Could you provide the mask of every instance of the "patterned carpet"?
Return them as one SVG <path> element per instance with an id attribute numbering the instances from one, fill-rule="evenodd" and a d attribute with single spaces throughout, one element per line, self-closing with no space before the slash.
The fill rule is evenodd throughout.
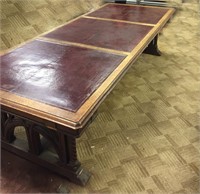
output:
<path id="1" fill-rule="evenodd" d="M 113 91 L 100 106 L 97 117 L 78 141 L 78 156 L 83 165 L 92 172 L 92 177 L 85 187 L 78 186 L 42 168 L 8 154 L 2 155 L 2 164 L 1 187 L 2 193 L 53 193 L 57 192 L 64 193 L 144 193 L 149 194 L 154 193 L 193 194 L 200 193 L 200 147 L 199 138 L 200 126 L 199 122 L 200 112 L 200 104 L 199 99 L 200 95 L 199 40 L 199 4 L 197 0 L 184 1 L 179 3 L 179 7 L 174 17 L 161 33 L 159 39 L 159 46 L 162 53 L 161 57 L 152 56 L 143 54 L 126 74 Z M 1 18 L 1 50 L 7 49 L 36 36 L 80 14 L 97 7 L 101 4 L 100 0 L 91 1 L 87 0 L 20 0 L 16 1 L 6 0 L 1 0 L 2 13 Z"/>
<path id="2" fill-rule="evenodd" d="M 75 0 L 77 1 L 71 0 L 0 0 L 1 14 L 1 41 L 0 45 L 1 50 L 7 49 L 34 37 L 64 23 L 69 20 L 82 14 L 92 9 L 98 8 L 100 4 L 102 4 L 101 0 L 97 0 L 93 1 L 89 0 Z"/>

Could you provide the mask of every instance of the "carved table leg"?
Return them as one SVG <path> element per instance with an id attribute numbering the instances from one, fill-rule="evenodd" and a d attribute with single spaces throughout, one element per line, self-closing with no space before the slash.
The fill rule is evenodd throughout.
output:
<path id="1" fill-rule="evenodd" d="M 77 158 L 76 145 L 76 139 L 72 136 L 68 136 L 61 133 L 59 133 L 60 141 L 59 139 L 60 145 L 60 157 L 61 165 L 63 165 L 71 171 L 71 174 L 70 179 L 74 182 L 78 184 L 85 185 L 89 179 L 91 175 L 90 173 L 81 167 L 81 163 L 79 162 Z"/>
<path id="2" fill-rule="evenodd" d="M 3 112 L 1 112 L 1 137 L 3 138 L 4 137 L 5 125 L 6 121 L 8 118 L 7 114 Z"/>
<path id="3" fill-rule="evenodd" d="M 14 130 L 16 126 L 21 126 L 23 122 L 23 121 L 17 118 L 12 115 L 10 115 L 5 112 L 1 112 L 1 132 L 2 138 L 1 136 L 2 140 L 3 140 L 10 143 L 14 141 L 16 138 L 14 134 Z"/>
<path id="4" fill-rule="evenodd" d="M 77 160 L 76 144 L 76 140 L 73 135 L 64 133 L 55 129 L 51 129 L 34 122 L 3 111 L 1 115 L 2 135 L 2 148 L 30 161 L 40 165 L 49 169 L 65 177 L 71 181 L 80 185 L 85 185 L 88 181 L 91 175 L 89 172 L 82 168 L 81 163 Z M 19 139 L 15 139 L 14 132 L 15 128 L 19 126 L 23 126 L 25 128 L 27 137 L 28 148 L 23 146 Z M 46 151 L 41 142 L 41 136 L 54 148 L 56 153 L 52 152 L 46 146 Z"/>
<path id="5" fill-rule="evenodd" d="M 42 148 L 41 144 L 40 135 L 37 131 L 34 131 L 32 126 L 31 126 L 27 128 L 26 129 L 26 133 L 29 146 L 29 152 L 33 154 L 38 155 L 42 152 Z"/>
<path id="6" fill-rule="evenodd" d="M 161 55 L 161 53 L 158 48 L 157 42 L 158 38 L 158 35 L 156 35 L 152 41 L 151 41 L 147 47 L 143 52 L 143 53 L 148 54 L 159 56 Z"/>

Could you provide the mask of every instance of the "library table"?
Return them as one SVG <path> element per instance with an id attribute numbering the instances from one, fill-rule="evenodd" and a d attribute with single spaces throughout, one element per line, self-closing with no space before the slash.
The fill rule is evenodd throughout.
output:
<path id="1" fill-rule="evenodd" d="M 158 34 L 173 14 L 174 9 L 157 7 L 117 4 L 108 3 L 104 5 L 95 11 L 90 12 L 33 39 L 19 46 L 8 51 L 1 56 L 1 88 L 0 92 L 1 96 L 0 100 L 1 106 L 1 132 L 2 148 L 30 161 L 43 166 L 65 177 L 75 183 L 82 185 L 86 184 L 90 176 L 90 172 L 82 168 L 81 164 L 78 160 L 76 150 L 76 138 L 82 134 L 94 118 L 95 112 L 99 106 L 132 64 L 140 55 L 143 52 L 155 55 L 160 55 L 157 45 Z M 15 131 L 18 126 L 24 127 L 27 141 L 23 141 L 16 137 Z M 46 149 L 46 145 L 45 139 L 54 149 Z"/>

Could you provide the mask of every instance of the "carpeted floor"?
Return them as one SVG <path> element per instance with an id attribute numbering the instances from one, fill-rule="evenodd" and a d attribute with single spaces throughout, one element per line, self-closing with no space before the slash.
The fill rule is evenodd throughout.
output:
<path id="1" fill-rule="evenodd" d="M 187 193 L 195 194 L 200 193 L 200 148 L 199 137 L 200 127 L 199 123 L 200 111 L 200 70 L 199 63 L 200 59 L 199 50 L 199 4 L 197 0 L 179 2 L 177 11 L 174 17 L 161 33 L 159 39 L 159 46 L 163 55 L 159 57 L 143 54 L 132 67 L 100 107 L 98 116 L 78 141 L 78 156 L 83 165 L 92 172 L 92 177 L 85 187 L 78 186 L 51 172 L 3 151 L 2 152 L 1 192 L 6 193 L 95 193 L 153 193 L 158 194 L 167 193 L 182 194 Z M 1 50 L 7 49 L 36 36 L 66 21 L 100 5 L 102 1 L 79 0 L 75 1 L 63 0 L 1 0 Z"/>

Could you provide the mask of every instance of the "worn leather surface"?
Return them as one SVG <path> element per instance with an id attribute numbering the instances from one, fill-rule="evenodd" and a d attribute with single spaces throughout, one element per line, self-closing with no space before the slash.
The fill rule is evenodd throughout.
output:
<path id="1" fill-rule="evenodd" d="M 156 24 L 168 10 L 169 9 L 159 8 L 140 6 L 125 6 L 127 5 L 122 6 L 117 4 L 109 4 L 104 7 L 101 8 L 96 11 L 91 13 L 92 14 L 88 14 L 88 16 L 113 19 L 122 20 L 134 22 L 138 22 L 152 24 Z"/>
<path id="2" fill-rule="evenodd" d="M 118 55 L 80 47 L 67 45 L 64 43 L 59 44 L 35 40 L 7 54 L 1 58 L 2 63 L 1 68 L 1 89 L 32 99 L 71 111 L 76 112 L 79 108 L 103 82 L 119 65 L 125 57 Z M 150 31 L 154 27 L 144 25 L 134 24 L 112 21 L 105 21 L 96 19 L 80 18 L 55 30 L 43 36 L 56 40 L 67 41 L 95 46 L 110 49 L 130 52 L 137 46 Z M 112 4 L 102 8 L 98 11 L 92 12 L 91 16 L 105 17 L 130 21 L 156 23 L 165 14 L 166 10 L 161 8 L 160 9 L 140 7 L 130 6 L 122 6 Z"/>
<path id="3" fill-rule="evenodd" d="M 35 41 L 29 43 L 1 57 L 1 89 L 12 92 L 30 99 L 34 99 L 44 103 L 72 111 L 76 111 L 82 104 L 98 87 L 119 64 L 124 58 L 124 56 L 101 52 L 95 50 L 72 46 L 66 45 L 58 45 L 58 44 L 35 40 Z"/>
<path id="4" fill-rule="evenodd" d="M 148 26 L 138 25 L 118 22 L 97 20 L 91 19 L 81 18 L 77 20 L 56 30 L 45 35 L 45 37 L 51 38 L 64 41 L 68 41 L 72 42 L 81 43 L 98 47 L 101 47 L 110 49 L 126 51 L 130 52 L 148 33 L 153 27 Z"/>

